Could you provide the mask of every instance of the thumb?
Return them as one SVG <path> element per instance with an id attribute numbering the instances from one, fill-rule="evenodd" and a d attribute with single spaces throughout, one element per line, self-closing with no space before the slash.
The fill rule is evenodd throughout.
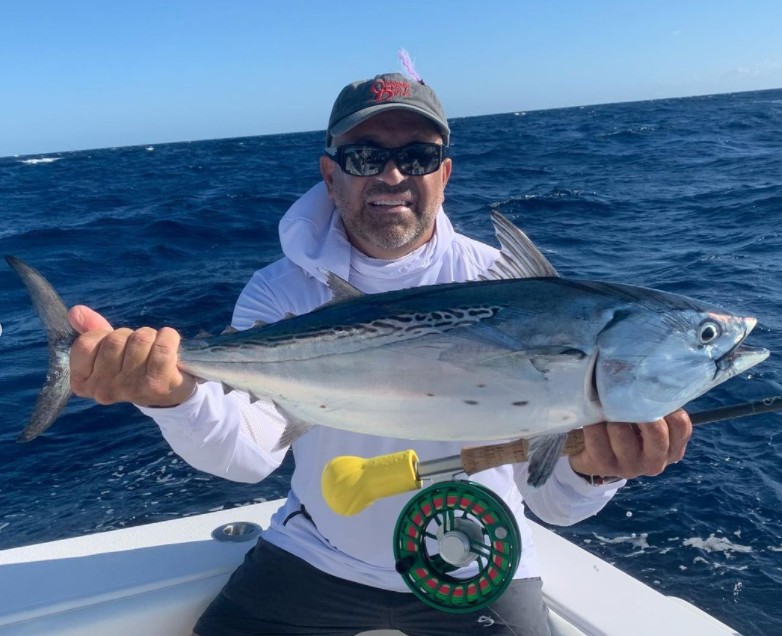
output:
<path id="1" fill-rule="evenodd" d="M 68 319 L 74 329 L 81 334 L 88 331 L 99 330 L 113 330 L 111 324 L 100 314 L 86 306 L 82 305 L 78 305 L 71 308 L 68 313 Z"/>

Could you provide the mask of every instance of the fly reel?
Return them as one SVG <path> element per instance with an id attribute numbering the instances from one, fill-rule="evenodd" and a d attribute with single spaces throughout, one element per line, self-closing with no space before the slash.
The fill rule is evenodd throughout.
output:
<path id="1" fill-rule="evenodd" d="M 433 484 L 415 495 L 400 514 L 394 532 L 394 553 L 397 570 L 413 593 L 429 606 L 451 613 L 462 613 L 477 610 L 497 600 L 509 585 L 519 563 L 521 547 L 518 525 L 508 506 L 490 490 L 476 483 L 467 481 L 448 481 Z"/>

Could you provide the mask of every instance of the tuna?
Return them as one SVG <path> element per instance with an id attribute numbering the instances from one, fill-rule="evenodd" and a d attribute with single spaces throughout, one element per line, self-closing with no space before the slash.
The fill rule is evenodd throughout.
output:
<path id="1" fill-rule="evenodd" d="M 423 287 L 366 295 L 331 273 L 325 272 L 334 300 L 310 313 L 215 337 L 182 341 L 178 366 L 201 380 L 221 382 L 226 390 L 239 390 L 275 404 L 288 423 L 279 447 L 289 445 L 315 425 L 395 438 L 458 441 L 532 439 L 530 482 L 538 486 L 549 476 L 567 431 L 600 421 L 649 422 L 665 416 L 719 384 L 764 360 L 770 352 L 743 344 L 757 321 L 681 295 L 624 284 L 563 279 L 523 233 L 496 212 L 492 217 L 502 248 L 500 258 L 483 280 Z M 5 257 L 25 283 L 47 331 L 50 352 L 49 375 L 30 422 L 20 436 L 20 442 L 33 439 L 51 425 L 70 396 L 68 354 L 76 335 L 68 323 L 64 304 L 42 276 L 15 257 Z"/>

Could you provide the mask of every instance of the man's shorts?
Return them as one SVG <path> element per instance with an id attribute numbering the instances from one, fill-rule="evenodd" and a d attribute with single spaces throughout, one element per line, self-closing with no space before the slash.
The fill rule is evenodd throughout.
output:
<path id="1" fill-rule="evenodd" d="M 382 629 L 396 629 L 409 636 L 446 636 L 477 634 L 485 636 L 513 635 L 520 636 L 549 636 L 548 611 L 542 599 L 540 579 L 513 580 L 503 595 L 492 605 L 471 613 L 453 614 L 431 608 L 412 594 L 388 591 L 337 578 L 323 572 L 285 551 L 260 539 L 197 623 L 193 631 L 200 636 L 237 636 L 286 635 L 353 636 L 361 632 Z"/>

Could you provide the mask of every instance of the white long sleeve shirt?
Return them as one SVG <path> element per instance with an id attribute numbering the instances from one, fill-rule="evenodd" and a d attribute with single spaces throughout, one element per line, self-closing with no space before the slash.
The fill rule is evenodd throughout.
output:
<path id="1" fill-rule="evenodd" d="M 332 298 L 322 272 L 330 270 L 367 294 L 425 285 L 473 280 L 489 268 L 499 254 L 496 249 L 456 233 L 442 209 L 437 215 L 435 238 L 404 258 L 388 261 L 372 259 L 350 246 L 339 216 L 320 182 L 293 205 L 280 222 L 280 238 L 285 257 L 255 273 L 239 297 L 232 321 L 235 328 L 247 329 L 256 321 L 274 322 L 289 313 L 298 314 L 309 312 Z M 394 591 L 409 591 L 393 566 L 392 537 L 397 517 L 411 495 L 404 494 L 382 499 L 353 517 L 342 516 L 332 511 L 322 498 L 320 479 L 325 464 L 338 455 L 370 457 L 413 448 L 421 461 L 459 454 L 462 444 L 455 442 L 427 442 L 385 438 L 320 427 L 316 427 L 292 444 L 295 463 L 289 496 L 264 532 L 265 539 L 330 574 L 356 582 Z M 279 467 L 287 449 L 274 450 L 286 422 L 271 402 L 258 401 L 251 405 L 246 395 L 234 391 L 225 396 L 219 383 L 204 383 L 184 404 L 168 409 L 144 408 L 140 409 L 155 420 L 174 451 L 195 468 L 236 481 L 257 483 Z M 523 549 L 516 578 L 540 576 L 531 533 L 523 512 L 525 503 L 542 519 L 552 524 L 569 525 L 599 512 L 623 483 L 594 487 L 574 473 L 566 459 L 561 459 L 547 484 L 537 490 L 526 485 L 526 464 L 508 465 L 471 475 L 471 479 L 489 488 L 509 505 L 519 524 Z M 299 514 L 304 506 L 308 515 Z"/>

